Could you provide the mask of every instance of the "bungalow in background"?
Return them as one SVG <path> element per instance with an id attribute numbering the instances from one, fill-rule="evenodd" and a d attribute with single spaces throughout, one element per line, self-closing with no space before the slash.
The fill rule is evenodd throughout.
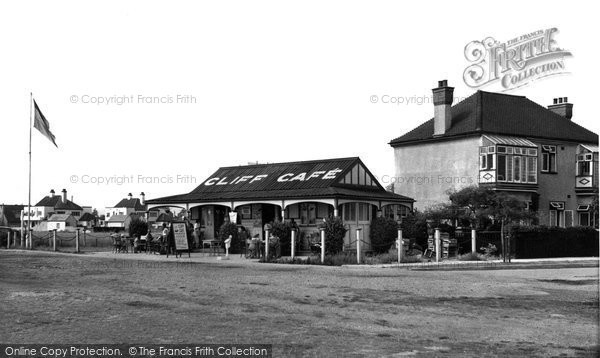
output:
<path id="1" fill-rule="evenodd" d="M 598 227 L 597 210 L 592 210 L 598 194 L 598 135 L 571 121 L 573 105 L 565 97 L 557 98 L 546 108 L 522 96 L 479 91 L 452 107 L 454 89 L 445 80 L 439 82 L 438 87 L 433 89 L 434 117 L 412 130 L 388 143 L 394 148 L 395 166 L 395 175 L 392 179 L 396 191 L 414 197 L 417 201 L 417 207 L 421 209 L 449 200 L 445 191 L 472 185 L 488 186 L 492 189 L 509 193 L 524 202 L 529 209 L 538 212 L 541 225 L 567 227 L 577 225 Z"/>
<path id="2" fill-rule="evenodd" d="M 47 221 L 46 226 L 47 224 L 46 230 L 50 231 L 54 230 L 59 231 L 66 231 L 73 232 L 77 230 L 77 221 L 73 215 L 67 214 L 53 214 Z"/>
<path id="3" fill-rule="evenodd" d="M 332 216 L 341 217 L 349 229 L 343 242 L 347 246 L 356 239 L 356 228 L 362 228 L 362 238 L 366 243 L 363 248 L 370 251 L 370 225 L 372 218 L 385 212 L 400 218 L 412 210 L 414 200 L 408 197 L 390 192 L 384 189 L 358 157 L 346 158 L 226 167 L 220 168 L 195 189 L 189 193 L 148 200 L 149 209 L 164 207 L 178 207 L 190 211 L 190 219 L 200 225 L 205 239 L 214 239 L 220 227 L 229 217 L 229 212 L 236 212 L 237 223 L 247 228 L 251 235 L 258 235 L 264 239 L 265 225 L 275 221 L 294 221 L 299 228 L 299 236 L 302 251 L 310 250 L 309 243 L 319 235 L 318 225 L 325 218 Z"/>

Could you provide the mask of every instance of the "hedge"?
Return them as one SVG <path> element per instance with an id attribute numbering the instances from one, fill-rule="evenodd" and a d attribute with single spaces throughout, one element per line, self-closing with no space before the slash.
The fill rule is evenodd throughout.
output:
<path id="1" fill-rule="evenodd" d="M 516 258 L 542 258 L 565 257 L 598 257 L 599 251 L 599 238 L 597 229 L 589 227 L 573 227 L 565 228 L 538 226 L 520 226 L 512 228 L 510 232 L 511 242 L 514 246 L 513 252 Z"/>

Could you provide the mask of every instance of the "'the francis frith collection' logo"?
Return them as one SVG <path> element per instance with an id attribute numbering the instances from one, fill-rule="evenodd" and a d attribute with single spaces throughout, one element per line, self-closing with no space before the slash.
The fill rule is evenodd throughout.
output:
<path id="1" fill-rule="evenodd" d="M 484 86 L 499 85 L 501 91 L 509 91 L 526 85 L 541 78 L 567 73 L 565 67 L 564 58 L 572 56 L 570 52 L 559 47 L 553 36 L 559 31 L 555 28 L 545 29 L 519 36 L 503 43 L 496 41 L 492 36 L 480 41 L 473 41 L 465 46 L 464 55 L 471 64 L 465 69 L 463 76 L 465 84 L 473 88 L 478 88 Z"/>

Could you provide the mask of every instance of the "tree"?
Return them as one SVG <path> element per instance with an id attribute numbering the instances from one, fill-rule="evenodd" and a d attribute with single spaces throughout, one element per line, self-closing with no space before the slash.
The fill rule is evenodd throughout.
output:
<path id="1" fill-rule="evenodd" d="M 496 221 L 500 222 L 500 230 L 503 260 L 505 263 L 508 256 L 508 260 L 510 263 L 510 240 L 505 240 L 505 231 L 507 225 L 525 220 L 530 220 L 536 217 L 534 213 L 525 209 L 525 203 L 506 193 L 502 192 L 493 192 L 494 194 L 490 198 L 489 206 L 481 213 L 492 218 Z"/>
<path id="2" fill-rule="evenodd" d="M 325 229 L 325 249 L 327 254 L 335 254 L 343 250 L 343 240 L 348 229 L 345 227 L 342 219 L 338 217 L 327 217 L 321 225 L 321 227 Z"/>
<path id="3" fill-rule="evenodd" d="M 371 247 L 373 252 L 378 253 L 384 253 L 388 251 L 395 241 L 397 237 L 398 224 L 394 219 L 383 217 L 376 217 L 371 222 L 370 231 Z"/>
<path id="4" fill-rule="evenodd" d="M 148 231 L 148 226 L 147 222 L 142 219 L 138 217 L 134 217 L 130 222 L 128 229 L 128 230 L 130 237 L 141 236 L 147 235 Z"/>

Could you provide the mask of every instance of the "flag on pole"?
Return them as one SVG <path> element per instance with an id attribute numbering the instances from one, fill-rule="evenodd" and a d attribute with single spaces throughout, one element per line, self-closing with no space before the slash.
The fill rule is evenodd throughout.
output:
<path id="1" fill-rule="evenodd" d="M 39 108 L 35 100 L 33 100 L 34 104 L 34 127 L 41 133 L 45 136 L 57 147 L 58 147 L 55 141 L 55 137 L 51 131 L 50 132 L 50 127 L 49 123 Z"/>

